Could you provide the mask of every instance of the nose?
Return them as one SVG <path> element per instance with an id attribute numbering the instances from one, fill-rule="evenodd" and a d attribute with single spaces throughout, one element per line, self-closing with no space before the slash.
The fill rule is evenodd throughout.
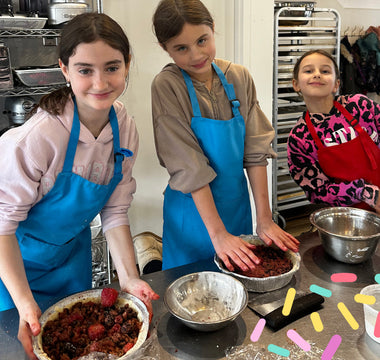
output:
<path id="1" fill-rule="evenodd" d="M 315 70 L 314 75 L 315 76 L 313 77 L 320 78 L 320 74 L 321 75 L 319 71 L 320 70 Z"/>
<path id="2" fill-rule="evenodd" d="M 192 60 L 195 60 L 201 57 L 201 51 L 195 46 L 193 47 L 192 47 L 190 51 L 190 55 Z"/>
<path id="3" fill-rule="evenodd" d="M 93 87 L 96 89 L 104 89 L 107 85 L 107 83 L 105 75 L 102 73 L 98 73 L 94 75 L 93 82 Z"/>

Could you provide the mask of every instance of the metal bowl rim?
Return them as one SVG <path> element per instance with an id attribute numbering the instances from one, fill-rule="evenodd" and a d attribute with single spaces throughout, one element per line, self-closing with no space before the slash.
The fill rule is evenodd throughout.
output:
<path id="1" fill-rule="evenodd" d="M 316 227 L 318 231 L 333 236 L 337 236 L 344 240 L 359 241 L 367 241 L 380 236 L 380 230 L 378 233 L 371 235 L 356 235 L 354 240 L 352 235 L 347 235 L 335 233 L 328 231 L 317 224 L 317 217 L 326 217 L 330 215 L 345 215 L 349 213 L 354 213 L 357 217 L 361 213 L 366 215 L 377 220 L 376 222 L 380 225 L 380 217 L 374 213 L 370 211 L 362 209 L 350 207 L 328 207 L 330 208 L 325 208 L 314 211 L 309 217 L 311 224 Z"/>
<path id="2" fill-rule="evenodd" d="M 165 305 L 169 311 L 171 313 L 179 319 L 190 324 L 207 326 L 208 325 L 215 325 L 226 322 L 226 323 L 233 320 L 242 313 L 248 304 L 248 292 L 244 285 L 238 280 L 232 276 L 221 272 L 211 271 L 199 271 L 201 272 L 196 272 L 185 275 L 173 281 L 167 288 L 164 295 L 164 301 Z M 221 276 L 230 278 L 238 284 L 243 290 L 245 300 L 241 307 L 239 311 L 232 315 L 222 320 L 215 321 L 205 322 L 196 321 L 185 318 L 181 316 L 176 312 L 168 305 L 168 301 L 167 299 L 169 291 L 173 288 L 175 284 L 182 280 L 186 278 L 190 278 L 193 276 L 201 274 L 208 274 L 208 273 L 221 275 Z"/>

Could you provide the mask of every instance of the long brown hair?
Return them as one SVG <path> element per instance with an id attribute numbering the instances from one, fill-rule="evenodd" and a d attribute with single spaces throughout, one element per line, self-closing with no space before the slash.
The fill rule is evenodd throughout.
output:
<path id="1" fill-rule="evenodd" d="M 67 23 L 63 29 L 61 35 L 61 39 L 58 48 L 58 55 L 64 65 L 68 66 L 69 59 L 74 53 L 77 46 L 82 43 L 90 43 L 98 40 L 102 40 L 111 47 L 120 51 L 123 55 L 126 65 L 130 60 L 130 44 L 126 35 L 118 23 L 108 16 L 103 13 L 85 13 L 77 16 Z M 65 86 L 42 97 L 38 106 L 54 115 L 62 114 L 67 101 L 73 94 L 70 87 Z"/>
<path id="2" fill-rule="evenodd" d="M 213 29 L 213 19 L 210 13 L 203 3 L 199 0 L 161 0 L 157 7 L 153 16 L 153 28 L 158 41 L 163 46 L 164 50 L 166 42 L 172 38 L 180 34 L 185 23 L 196 25 L 206 25 Z"/>

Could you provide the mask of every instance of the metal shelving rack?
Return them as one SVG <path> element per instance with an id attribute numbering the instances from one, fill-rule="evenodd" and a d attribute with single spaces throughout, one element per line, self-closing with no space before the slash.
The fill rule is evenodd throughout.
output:
<path id="1" fill-rule="evenodd" d="M 272 203 L 273 215 L 276 222 L 282 221 L 285 226 L 285 221 L 280 212 L 286 210 L 303 206 L 310 204 L 301 188 L 294 182 L 289 173 L 287 161 L 287 141 L 290 131 L 306 108 L 301 96 L 294 91 L 292 84 L 292 73 L 295 62 L 304 53 L 313 49 L 323 49 L 333 54 L 339 65 L 340 50 L 340 16 L 336 10 L 324 8 L 314 8 L 314 1 L 302 7 L 286 6 L 275 8 L 274 21 L 274 62 L 273 85 L 273 124 L 275 131 L 275 137 L 273 148 L 279 156 L 273 160 L 272 193 Z"/>
<path id="2" fill-rule="evenodd" d="M 55 46 L 58 44 L 58 40 L 61 33 L 61 29 L 0 29 L 0 39 L 21 38 L 41 38 L 44 42 L 53 41 Z M 0 97 L 28 96 L 41 95 L 46 94 L 54 90 L 60 86 L 43 86 L 33 87 L 18 86 L 8 89 L 0 89 Z"/>

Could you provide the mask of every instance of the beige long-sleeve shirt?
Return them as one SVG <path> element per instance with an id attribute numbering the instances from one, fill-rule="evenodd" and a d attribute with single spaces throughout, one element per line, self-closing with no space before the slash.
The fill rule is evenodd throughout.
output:
<path id="1" fill-rule="evenodd" d="M 168 64 L 163 69 L 154 79 L 152 85 L 152 110 L 156 151 L 161 165 L 167 169 L 170 175 L 169 184 L 172 189 L 187 193 L 200 188 L 209 183 L 215 178 L 216 174 L 202 150 L 191 128 L 191 122 L 193 111 L 185 82 L 179 67 L 174 64 Z M 236 98 L 240 101 L 240 112 L 244 119 L 246 128 L 244 159 L 244 167 L 267 165 L 267 159 L 275 157 L 275 153 L 271 147 L 271 143 L 274 137 L 274 129 L 260 108 L 256 95 L 256 89 L 252 78 L 246 67 L 216 58 L 215 63 L 224 73 L 228 82 L 234 85 Z M 231 106 L 223 87 L 216 73 L 214 73 L 211 91 L 202 83 L 195 80 L 193 81 L 202 116 L 223 121 L 233 118 Z"/>

